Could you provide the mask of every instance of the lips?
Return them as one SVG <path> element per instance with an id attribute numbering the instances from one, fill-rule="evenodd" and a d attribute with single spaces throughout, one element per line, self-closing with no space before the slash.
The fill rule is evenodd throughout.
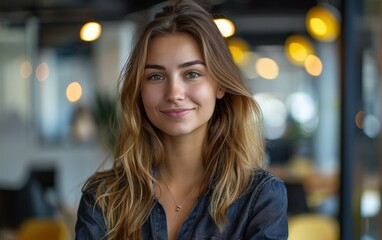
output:
<path id="1" fill-rule="evenodd" d="M 189 113 L 194 109 L 191 108 L 179 108 L 175 109 L 168 109 L 162 110 L 160 111 L 168 117 L 168 118 L 175 119 L 179 119 L 186 116 Z"/>

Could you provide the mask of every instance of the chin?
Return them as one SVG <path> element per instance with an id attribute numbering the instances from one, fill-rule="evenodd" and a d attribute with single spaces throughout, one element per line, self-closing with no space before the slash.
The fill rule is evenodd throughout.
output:
<path id="1" fill-rule="evenodd" d="M 172 137 L 180 137 L 185 136 L 190 134 L 190 131 L 176 131 L 173 130 L 169 131 L 163 131 L 164 133 L 165 134 Z"/>

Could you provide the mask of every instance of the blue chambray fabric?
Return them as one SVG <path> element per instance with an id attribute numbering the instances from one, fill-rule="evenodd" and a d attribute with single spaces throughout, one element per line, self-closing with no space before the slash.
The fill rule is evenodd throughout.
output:
<path id="1" fill-rule="evenodd" d="M 275 239 L 280 240 L 287 239 L 288 235 L 287 208 L 287 195 L 285 186 L 282 180 L 268 172 L 263 170 L 255 171 L 251 180 L 246 189 L 241 195 L 230 207 L 227 213 L 227 217 L 228 221 L 224 228 L 220 230 L 209 214 L 209 200 L 213 188 L 213 184 L 199 197 L 193 209 L 185 221 L 180 228 L 177 239 L 182 240 L 192 239 L 201 240 L 209 239 L 214 240 L 220 239 L 229 240 L 254 240 Z M 94 205 L 94 197 L 91 192 L 84 192 L 80 202 L 75 230 L 77 240 L 107 239 L 107 233 L 105 223 L 99 208 Z M 155 200 L 155 202 L 148 219 L 142 228 L 142 236 L 144 240 L 167 240 L 167 228 L 165 211 L 159 201 Z"/>

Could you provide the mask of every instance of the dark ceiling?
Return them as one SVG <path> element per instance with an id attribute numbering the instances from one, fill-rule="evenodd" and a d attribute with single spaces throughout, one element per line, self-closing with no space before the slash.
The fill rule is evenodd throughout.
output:
<path id="1" fill-rule="evenodd" d="M 110 20 L 120 19 L 130 13 L 145 9 L 165 0 L 0 0 L 0 17 L 8 17 L 12 19 L 23 18 L 31 16 L 36 16 L 41 17 L 43 21 L 67 21 L 71 19 L 74 21 L 78 19 L 91 17 Z M 212 6 L 221 11 L 226 11 L 238 14 L 260 14 L 295 14 L 304 13 L 313 6 L 317 5 L 319 0 L 236 0 L 199 0 L 202 4 Z M 337 5 L 338 0 L 325 1 L 333 5 Z"/>
<path id="2" fill-rule="evenodd" d="M 147 9 L 152 6 L 165 1 L 161 0 L 50 0 L 0 0 L 0 24 L 23 24 L 27 20 L 33 17 L 38 19 L 40 32 L 39 41 L 41 46 L 71 46 L 79 44 L 78 33 L 81 26 L 85 21 L 93 20 L 100 21 L 117 21 L 126 18 L 127 15 Z M 211 6 L 215 14 L 224 15 L 236 21 L 237 29 L 245 35 L 255 34 L 264 36 L 275 35 L 282 35 L 291 29 L 295 31 L 299 31 L 297 22 L 301 22 L 301 20 L 309 9 L 317 4 L 317 0 L 208 0 L 200 0 L 201 4 Z M 333 0 L 328 2 L 338 8 L 338 0 Z M 256 23 L 263 23 L 266 21 L 266 29 L 264 29 L 264 23 L 256 27 Z M 262 39 L 275 40 L 273 36 Z M 273 19 L 277 19 L 280 21 L 269 21 Z"/>

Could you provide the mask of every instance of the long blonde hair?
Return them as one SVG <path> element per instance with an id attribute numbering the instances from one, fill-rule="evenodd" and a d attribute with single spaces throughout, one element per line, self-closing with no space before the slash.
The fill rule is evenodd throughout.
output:
<path id="1" fill-rule="evenodd" d="M 225 215 L 228 208 L 239 196 L 244 190 L 255 168 L 261 168 L 264 155 L 264 143 L 261 124 L 261 112 L 256 102 L 246 88 L 240 71 L 233 61 L 225 41 L 214 23 L 211 15 L 201 6 L 190 0 L 179 0 L 167 6 L 160 12 L 156 14 L 154 19 L 142 28 L 138 34 L 130 57 L 123 69 L 121 75 L 120 108 L 121 106 L 119 137 L 115 151 L 113 166 L 110 170 L 96 173 L 88 180 L 84 187 L 85 192 L 90 186 L 96 186 L 96 202 L 102 211 L 108 230 L 108 239 L 141 239 L 141 228 L 148 217 L 154 202 L 152 168 L 160 165 L 164 160 L 166 155 L 161 138 L 161 132 L 151 124 L 144 110 L 140 93 L 143 74 L 148 49 L 153 38 L 162 34 L 185 33 L 190 34 L 196 40 L 203 52 L 207 68 L 220 87 L 226 91 L 224 97 L 216 102 L 216 107 L 208 126 L 208 146 L 204 149 L 205 181 L 209 183 L 214 177 L 214 183 L 210 205 L 210 215 L 218 226 L 222 227 L 226 221 Z"/>

